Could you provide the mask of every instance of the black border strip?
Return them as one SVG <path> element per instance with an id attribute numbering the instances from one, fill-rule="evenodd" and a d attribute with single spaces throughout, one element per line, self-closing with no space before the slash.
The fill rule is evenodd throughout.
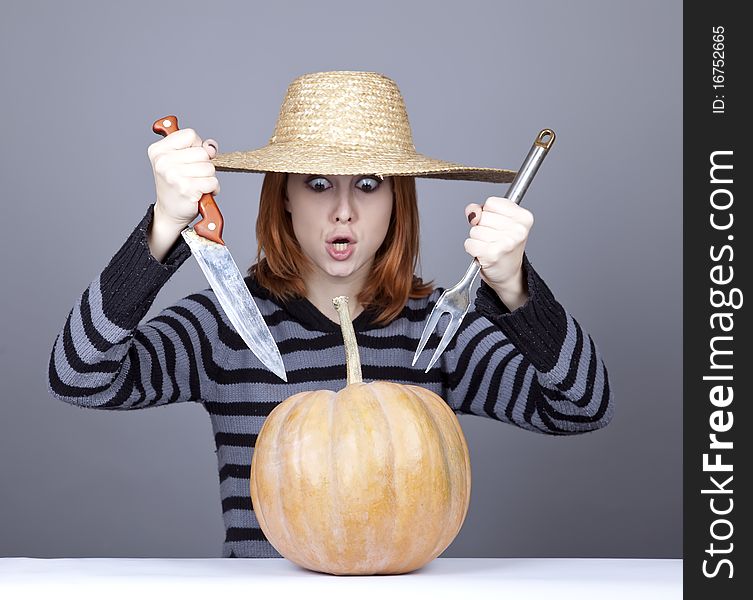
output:
<path id="1" fill-rule="evenodd" d="M 683 564 L 684 596 L 690 598 L 744 598 L 750 593 L 750 529 L 748 524 L 751 501 L 742 488 L 750 488 L 748 464 L 753 453 L 748 445 L 751 397 L 748 375 L 753 367 L 745 352 L 753 334 L 748 313 L 753 299 L 750 283 L 751 267 L 743 259 L 751 254 L 751 156 L 747 138 L 751 98 L 745 88 L 750 86 L 750 27 L 742 13 L 743 2 L 707 2 L 684 3 L 684 33 L 683 246 L 684 263 L 683 306 L 684 355 L 683 394 L 684 513 Z M 721 442 L 733 442 L 730 449 L 710 449 L 712 434 Z M 731 471 L 714 471 L 704 467 L 704 461 L 712 465 L 717 462 L 733 467 Z M 714 229 L 711 217 L 720 226 L 734 219 L 729 229 Z M 711 164 L 732 166 L 713 170 Z M 726 313 L 730 316 L 713 318 L 715 313 Z M 720 376 L 731 376 L 731 380 L 711 379 Z M 714 349 L 732 352 L 713 355 Z M 725 332 L 722 323 L 734 326 Z"/>

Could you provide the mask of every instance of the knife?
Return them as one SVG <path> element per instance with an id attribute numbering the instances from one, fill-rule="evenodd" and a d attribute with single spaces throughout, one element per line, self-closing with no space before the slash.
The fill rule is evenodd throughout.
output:
<path id="1" fill-rule="evenodd" d="M 212 194 L 206 193 L 199 199 L 199 212 L 202 219 L 192 227 L 190 226 L 181 233 L 205 275 L 227 317 L 250 349 L 267 368 L 286 382 L 286 372 L 278 347 L 255 302 L 239 270 L 222 238 L 224 220 Z M 179 129 L 177 117 L 172 115 L 154 121 L 152 128 L 155 133 L 165 136 Z"/>

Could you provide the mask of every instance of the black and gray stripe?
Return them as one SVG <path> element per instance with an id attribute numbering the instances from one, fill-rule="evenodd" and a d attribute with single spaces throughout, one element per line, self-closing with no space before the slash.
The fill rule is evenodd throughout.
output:
<path id="1" fill-rule="evenodd" d="M 268 413 L 281 401 L 298 392 L 319 389 L 341 389 L 345 384 L 344 351 L 339 327 L 303 298 L 279 304 L 251 279 L 247 282 L 281 351 L 289 378 L 286 384 L 263 367 L 228 322 L 211 289 L 192 294 L 139 326 L 159 289 L 190 254 L 181 239 L 163 265 L 151 258 L 145 236 L 152 215 L 152 208 L 100 276 L 83 292 L 55 341 L 49 365 L 49 389 L 56 398 L 81 407 L 117 410 L 146 408 L 181 402 L 197 402 L 207 410 L 214 429 L 225 536 L 223 557 L 273 557 L 280 556 L 264 538 L 254 514 L 249 493 L 249 470 L 255 439 Z M 556 300 L 524 256 L 530 296 L 528 304 L 511 313 L 484 283 L 479 290 L 475 310 L 470 311 L 455 339 L 429 374 L 409 365 L 427 317 L 442 291 L 437 289 L 429 298 L 410 300 L 400 316 L 385 326 L 375 326 L 368 311 L 354 319 L 365 381 L 380 379 L 419 385 L 440 394 L 456 412 L 494 418 L 538 433 L 569 435 L 598 429 L 610 422 L 613 406 L 606 368 L 594 341 Z M 421 364 L 425 364 L 441 337 L 441 330 L 428 343 Z"/>

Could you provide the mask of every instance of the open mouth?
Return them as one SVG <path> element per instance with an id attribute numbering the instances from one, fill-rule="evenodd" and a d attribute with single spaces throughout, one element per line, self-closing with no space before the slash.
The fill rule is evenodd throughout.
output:
<path id="1" fill-rule="evenodd" d="M 354 248 L 356 242 L 348 237 L 336 237 L 327 241 L 327 247 L 329 255 L 334 259 L 340 261 L 346 260 L 353 254 Z"/>
<path id="2" fill-rule="evenodd" d="M 337 251 L 341 252 L 346 250 L 350 244 L 349 240 L 342 238 L 332 241 L 333 248 Z"/>

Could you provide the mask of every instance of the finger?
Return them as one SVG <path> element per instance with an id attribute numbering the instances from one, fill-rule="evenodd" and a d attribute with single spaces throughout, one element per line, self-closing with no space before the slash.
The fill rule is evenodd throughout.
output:
<path id="1" fill-rule="evenodd" d="M 525 222 L 518 221 L 514 218 L 494 213 L 484 212 L 477 226 L 486 228 L 497 231 L 499 235 L 508 236 L 517 240 L 522 240 L 528 237 L 532 226 L 532 219 Z M 525 216 L 520 216 L 518 218 L 525 218 Z"/>
<path id="2" fill-rule="evenodd" d="M 194 139 L 191 145 L 193 147 L 202 147 L 203 145 L 203 141 L 201 137 L 196 134 Z"/>
<path id="3" fill-rule="evenodd" d="M 198 178 L 193 181 L 197 189 L 203 194 L 217 194 L 219 191 L 219 180 L 215 177 L 206 177 L 202 178 Z"/>
<path id="4" fill-rule="evenodd" d="M 484 210 L 500 214 L 512 215 L 519 211 L 524 209 L 514 202 L 504 197 L 491 196 L 487 198 L 484 204 Z"/>
<path id="5" fill-rule="evenodd" d="M 476 220 L 476 225 L 499 229 L 505 229 L 510 227 L 517 223 L 514 217 L 507 215 L 496 213 L 490 211 L 484 210 Z"/>
<path id="6" fill-rule="evenodd" d="M 192 147 L 184 149 L 173 150 L 161 157 L 160 158 L 160 162 L 166 165 L 188 164 L 205 162 L 209 163 L 209 157 L 206 150 L 202 147 Z"/>
<path id="7" fill-rule="evenodd" d="M 524 208 L 505 198 L 495 198 L 489 198 L 484 206 L 484 214 L 488 213 L 491 215 L 501 215 L 509 217 L 512 220 L 523 225 L 529 229 L 533 226 L 534 221 L 534 217 L 532 212 Z"/>
<path id="8" fill-rule="evenodd" d="M 475 258 L 479 259 L 481 263 L 488 250 L 488 243 L 468 238 L 464 243 L 464 247 L 466 252 Z"/>
<path id="9" fill-rule="evenodd" d="M 219 147 L 217 142 L 213 139 L 209 138 L 204 141 L 202 145 L 207 152 L 210 159 L 214 158 L 219 152 Z"/>
<path id="10" fill-rule="evenodd" d="M 207 177 L 211 177 L 215 176 L 215 167 L 210 161 L 202 161 L 199 162 L 174 164 L 171 168 L 171 173 L 178 176 L 193 178 Z"/>
<path id="11" fill-rule="evenodd" d="M 202 144 L 196 143 L 197 137 L 194 131 L 190 130 L 180 130 L 172 133 L 160 140 L 151 144 L 148 149 L 148 156 L 153 163 L 160 159 L 177 151 L 191 148 Z"/>
<path id="12" fill-rule="evenodd" d="M 465 212 L 466 218 L 471 225 L 477 225 L 482 213 L 482 206 L 476 203 L 470 203 L 465 208 Z"/>
<path id="13" fill-rule="evenodd" d="M 193 129 L 189 128 L 185 128 L 171 133 L 157 143 L 166 149 L 180 149 L 187 148 L 198 145 L 201 146 L 201 140 Z"/>
<path id="14" fill-rule="evenodd" d="M 494 242 L 490 242 L 468 238 L 465 242 L 466 251 L 476 258 L 482 266 L 493 264 L 499 260 L 501 256 L 506 255 L 514 251 L 520 245 L 509 239 L 498 240 Z"/>
<path id="15" fill-rule="evenodd" d="M 505 236 L 505 232 L 492 228 L 481 226 L 473 226 L 469 233 L 469 238 L 472 239 L 485 242 L 496 242 Z"/>
<path id="16" fill-rule="evenodd" d="M 479 226 L 474 226 L 468 234 L 471 239 L 477 240 L 496 245 L 500 248 L 504 249 L 508 249 L 525 242 L 528 236 L 528 232 L 522 225 L 516 224 L 511 229 L 501 230 Z"/>

